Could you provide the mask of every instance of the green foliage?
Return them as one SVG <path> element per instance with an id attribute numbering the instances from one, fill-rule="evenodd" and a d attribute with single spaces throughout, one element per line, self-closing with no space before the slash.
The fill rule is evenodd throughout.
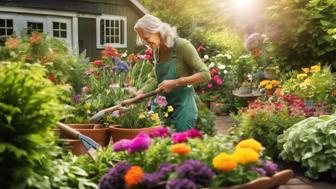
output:
<path id="1" fill-rule="evenodd" d="M 0 141 L 1 167 L 0 171 L 2 187 L 9 188 L 24 188 L 27 183 L 27 179 L 33 175 L 38 173 L 43 167 L 42 163 L 45 159 L 52 158 L 48 151 L 53 151 L 52 147 L 55 143 L 51 133 L 51 129 L 64 113 L 63 106 L 60 102 L 59 98 L 63 91 L 58 87 L 54 85 L 48 80 L 45 79 L 45 71 L 42 66 L 35 64 L 29 64 L 10 62 L 0 62 L 0 69 Z"/>
<path id="2" fill-rule="evenodd" d="M 211 136 L 215 134 L 215 126 L 214 122 L 215 116 L 208 108 L 205 103 L 203 103 L 197 96 L 196 101 L 198 109 L 198 118 L 197 123 L 195 128 L 205 134 L 207 134 Z"/>
<path id="3" fill-rule="evenodd" d="M 281 135 L 278 138 L 279 147 L 281 150 L 280 156 L 285 160 L 299 162 L 303 167 L 307 168 L 306 175 L 311 178 L 316 179 L 320 176 L 318 175 L 329 170 L 333 177 L 336 177 L 335 173 L 336 169 L 335 160 L 336 162 L 336 118 L 335 114 L 330 116 L 311 117 L 300 122 L 288 129 Z"/>
<path id="4" fill-rule="evenodd" d="M 336 41 L 330 34 L 330 30 L 336 28 L 336 1 L 332 0 L 282 0 L 278 1 L 273 1 L 266 11 L 265 17 L 267 21 L 266 26 L 271 41 L 274 46 L 273 49 L 276 56 L 282 60 L 281 67 L 287 70 L 313 65 L 315 62 L 332 63 L 334 67 L 336 67 L 334 58 L 336 54 Z"/>

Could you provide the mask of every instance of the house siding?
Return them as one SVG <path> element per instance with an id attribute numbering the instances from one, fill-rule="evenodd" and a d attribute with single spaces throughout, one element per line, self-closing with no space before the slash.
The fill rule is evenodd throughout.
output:
<path id="1" fill-rule="evenodd" d="M 97 8 L 102 14 L 123 16 L 127 17 L 127 29 L 126 27 L 127 35 L 127 48 L 125 49 L 119 48 L 118 50 L 122 51 L 127 49 L 130 52 L 135 52 L 140 49 L 136 45 L 136 34 L 133 27 L 137 20 L 145 14 L 139 11 L 136 7 L 128 1 L 121 0 L 109 1 L 104 1 L 101 0 L 97 1 L 90 1 L 96 4 Z M 86 49 L 87 55 L 93 58 L 99 58 L 101 54 L 102 49 L 97 48 L 96 34 L 96 19 L 90 18 L 79 18 L 79 48 L 80 52 Z"/>

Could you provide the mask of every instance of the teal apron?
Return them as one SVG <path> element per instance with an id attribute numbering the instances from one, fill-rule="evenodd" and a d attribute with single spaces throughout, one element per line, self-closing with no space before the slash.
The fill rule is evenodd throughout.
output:
<path id="1" fill-rule="evenodd" d="M 164 93 L 158 94 L 166 97 L 168 104 L 169 105 L 173 106 L 174 110 L 169 116 L 169 122 L 173 124 L 177 132 L 180 132 L 188 130 L 192 128 L 196 125 L 197 117 L 197 108 L 194 95 L 195 93 L 193 87 L 183 86 L 185 87 L 178 87 L 174 89 L 168 93 Z M 165 80 L 173 80 L 177 79 L 176 68 L 176 48 L 174 43 L 171 60 L 167 62 L 163 63 L 159 63 L 159 62 L 155 64 L 155 70 L 156 74 L 157 82 L 160 83 Z"/>

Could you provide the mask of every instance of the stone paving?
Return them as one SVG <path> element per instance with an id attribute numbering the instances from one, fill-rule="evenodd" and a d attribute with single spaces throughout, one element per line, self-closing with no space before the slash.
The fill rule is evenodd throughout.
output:
<path id="1" fill-rule="evenodd" d="M 336 189 L 336 180 L 332 180 L 331 182 L 321 181 L 313 181 L 305 177 L 300 176 L 296 174 L 296 177 L 291 179 L 284 185 L 279 186 L 273 189 Z M 228 129 L 233 126 L 233 120 L 228 116 L 216 116 L 215 122 L 215 126 L 217 130 L 217 135 L 222 135 L 226 134 Z"/>

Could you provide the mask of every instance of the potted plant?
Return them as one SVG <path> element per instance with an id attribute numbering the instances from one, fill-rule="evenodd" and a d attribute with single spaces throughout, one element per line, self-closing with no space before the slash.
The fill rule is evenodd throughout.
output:
<path id="1" fill-rule="evenodd" d="M 239 89 L 239 94 L 251 94 L 252 92 L 252 82 L 251 82 L 247 80 L 245 80 L 241 85 Z"/>
<path id="2" fill-rule="evenodd" d="M 165 96 L 158 96 L 152 101 L 148 101 L 155 104 L 149 110 L 149 103 L 141 103 L 133 106 L 124 111 L 115 111 L 111 114 L 105 116 L 104 121 L 109 124 L 111 135 L 113 142 L 115 142 L 125 138 L 128 139 L 134 138 L 138 133 L 143 132 L 147 133 L 151 132 L 154 128 L 169 124 L 167 119 L 170 113 L 174 110 L 172 106 L 168 106 Z"/>
<path id="3" fill-rule="evenodd" d="M 259 88 L 265 92 L 265 95 L 273 95 L 274 92 L 277 87 L 279 87 L 279 81 L 275 80 L 264 80 L 260 82 L 259 87 Z"/>

